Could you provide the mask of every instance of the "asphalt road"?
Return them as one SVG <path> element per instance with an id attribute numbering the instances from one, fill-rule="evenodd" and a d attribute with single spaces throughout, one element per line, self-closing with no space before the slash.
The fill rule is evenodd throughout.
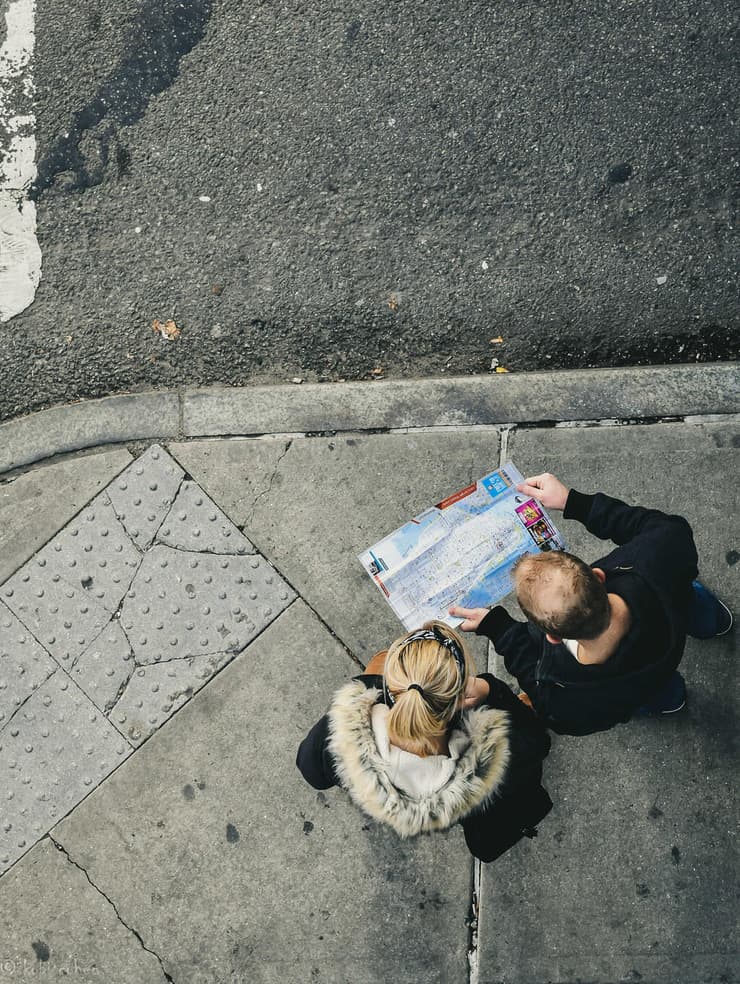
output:
<path id="1" fill-rule="evenodd" d="M 37 210 L 44 275 L 31 307 L 0 327 L 0 419 L 68 400 L 160 385 L 317 380 L 491 372 L 493 358 L 509 371 L 737 358 L 740 353 L 734 228 L 737 185 L 738 6 L 730 0 L 701 5 L 685 2 L 440 2 L 244 2 L 234 0 L 142 0 L 129 4 L 87 0 L 39 0 L 36 19 Z M 154 319 L 175 321 L 180 336 L 169 342 L 151 327 Z"/>

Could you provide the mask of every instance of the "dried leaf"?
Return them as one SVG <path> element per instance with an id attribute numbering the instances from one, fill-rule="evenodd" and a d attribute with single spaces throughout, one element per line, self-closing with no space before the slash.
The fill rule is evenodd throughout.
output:
<path id="1" fill-rule="evenodd" d="M 159 333 L 164 340 L 171 341 L 180 338 L 181 330 L 171 318 L 163 322 L 156 318 L 152 323 L 152 330 Z"/>

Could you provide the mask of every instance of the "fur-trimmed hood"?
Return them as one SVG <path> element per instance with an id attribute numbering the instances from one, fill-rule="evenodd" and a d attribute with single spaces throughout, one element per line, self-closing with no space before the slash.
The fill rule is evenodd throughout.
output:
<path id="1" fill-rule="evenodd" d="M 478 708 L 461 715 L 461 730 L 469 740 L 459 755 L 456 767 L 449 780 L 440 788 L 418 796 L 410 795 L 391 781 L 388 764 L 379 751 L 372 725 L 372 709 L 381 694 L 377 688 L 368 688 L 360 681 L 351 681 L 336 693 L 328 713 L 329 745 L 340 782 L 358 806 L 374 818 L 391 826 L 402 837 L 448 828 L 479 807 L 495 794 L 505 777 L 509 761 L 509 716 L 505 711 L 489 708 Z"/>

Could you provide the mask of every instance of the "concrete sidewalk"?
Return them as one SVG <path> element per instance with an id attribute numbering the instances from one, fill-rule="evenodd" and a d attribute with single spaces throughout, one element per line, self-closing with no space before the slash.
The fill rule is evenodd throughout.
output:
<path id="1" fill-rule="evenodd" d="M 459 830 L 406 842 L 359 813 L 339 789 L 316 794 L 293 766 L 298 742 L 324 710 L 332 692 L 401 629 L 356 560 L 356 554 L 415 513 L 509 459 L 525 473 L 547 468 L 583 491 L 601 490 L 687 516 L 694 526 L 704 581 L 738 610 L 740 401 L 737 366 L 704 367 L 678 409 L 691 369 L 650 370 L 652 384 L 641 393 L 631 370 L 551 374 L 538 391 L 537 378 L 445 381 L 444 399 L 424 385 L 315 386 L 320 398 L 299 387 L 194 394 L 190 416 L 159 430 L 127 396 L 138 439 L 100 446 L 80 437 L 79 418 L 96 419 L 94 405 L 60 409 L 4 427 L 7 474 L 0 492 L 0 983 L 67 978 L 98 984 L 240 984 L 262 982 L 543 984 L 547 982 L 693 984 L 737 981 L 736 845 L 737 636 L 688 645 L 683 667 L 691 695 L 686 711 L 669 720 L 641 719 L 602 735 L 555 739 L 545 778 L 556 807 L 538 833 L 490 867 L 472 862 Z M 574 523 L 559 522 L 572 550 L 591 560 L 601 547 Z M 80 448 L 32 466 L 27 437 L 46 441 L 44 455 Z M 496 654 L 472 639 L 479 665 L 500 672 Z"/>

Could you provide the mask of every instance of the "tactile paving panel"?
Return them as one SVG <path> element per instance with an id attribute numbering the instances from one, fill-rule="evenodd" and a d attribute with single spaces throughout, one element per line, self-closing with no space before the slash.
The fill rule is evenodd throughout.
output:
<path id="1" fill-rule="evenodd" d="M 173 660 L 136 669 L 109 718 L 135 747 L 140 744 L 160 726 L 213 676 L 213 674 L 233 658 L 234 653 L 221 653 Z"/>
<path id="2" fill-rule="evenodd" d="M 116 515 L 107 493 L 104 491 L 87 506 L 26 565 L 24 570 L 31 572 L 34 583 L 40 583 L 56 574 L 75 588 L 80 588 L 99 605 L 112 613 L 116 610 L 126 592 L 141 561 L 141 553 L 136 548 Z"/>
<path id="3" fill-rule="evenodd" d="M 99 709 L 105 712 L 111 709 L 118 698 L 119 694 L 135 668 L 130 644 L 117 619 L 113 619 L 95 641 L 79 658 L 70 672 L 73 679 Z"/>
<path id="4" fill-rule="evenodd" d="M 110 619 L 110 613 L 95 602 L 83 588 L 74 588 L 58 574 L 36 566 L 32 559 L 0 588 L 0 598 L 33 633 L 51 655 L 63 664 L 70 665 L 96 637 Z"/>
<path id="5" fill-rule="evenodd" d="M 156 538 L 157 542 L 187 550 L 232 554 L 254 553 L 255 548 L 236 526 L 193 481 L 184 481 L 172 507 L 162 523 Z"/>
<path id="6" fill-rule="evenodd" d="M 151 544 L 160 525 L 172 505 L 184 475 L 183 471 L 159 445 L 153 445 L 143 455 L 130 465 L 108 486 L 107 490 L 116 512 L 128 533 L 140 549 L 144 549 Z"/>
<path id="7" fill-rule="evenodd" d="M 195 482 L 184 480 L 184 472 L 163 449 L 154 446 L 116 478 L 37 554 L 0 587 L 0 873 L 21 856 L 137 746 L 146 739 L 294 600 L 294 592 Z"/>
<path id="8" fill-rule="evenodd" d="M 56 670 L 57 664 L 48 654 L 26 628 L 6 606 L 0 603 L 0 733 L 26 698 L 46 680 Z"/>
<path id="9" fill-rule="evenodd" d="M 0 870 L 11 864 L 79 802 L 132 752 L 131 746 L 61 669 L 57 671 L 34 692 L 0 736 Z"/>
<path id="10" fill-rule="evenodd" d="M 294 593 L 265 559 L 258 555 L 226 557 L 204 553 L 187 552 L 162 545 L 155 545 L 146 555 L 125 599 L 121 611 L 121 623 L 128 636 L 138 663 L 148 664 L 172 658 L 228 651 L 233 653 L 241 650 L 295 598 Z"/>

